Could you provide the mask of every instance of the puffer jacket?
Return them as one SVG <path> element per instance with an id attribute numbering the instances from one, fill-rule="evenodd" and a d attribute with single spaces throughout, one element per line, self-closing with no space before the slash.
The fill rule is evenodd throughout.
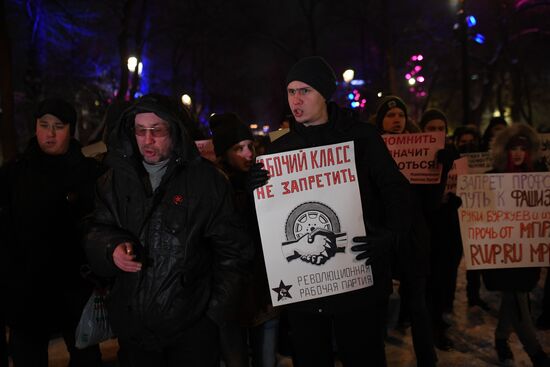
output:
<path id="1" fill-rule="evenodd" d="M 390 231 L 398 238 L 408 234 L 411 226 L 410 211 L 410 186 L 405 177 L 401 174 L 382 139 L 373 125 L 359 121 L 351 110 L 341 108 L 331 101 L 328 105 L 329 122 L 321 125 L 308 127 L 291 120 L 290 132 L 273 142 L 269 148 L 269 153 L 274 153 L 333 144 L 354 140 L 356 165 L 365 227 L 375 231 Z M 318 312 L 322 310 L 329 312 L 342 312 L 353 309 L 361 309 L 366 302 L 377 302 L 382 297 L 388 296 L 391 291 L 391 278 L 390 253 L 397 247 L 387 243 L 394 248 L 388 250 L 387 259 L 378 258 L 372 266 L 374 286 L 350 292 L 293 304 L 288 306 L 303 311 Z"/>
<path id="2" fill-rule="evenodd" d="M 519 123 L 515 123 L 503 130 L 496 135 L 491 147 L 491 152 L 493 159 L 493 167 L 495 168 L 487 173 L 503 173 L 507 172 L 508 158 L 508 146 L 513 137 L 520 135 L 526 137 L 532 145 L 528 151 L 528 155 L 531 161 L 524 166 L 530 166 L 532 171 L 546 171 L 546 167 L 538 161 L 540 154 L 540 139 L 537 134 L 530 126 Z M 483 270 L 482 274 L 486 288 L 492 291 L 522 291 L 527 292 L 532 290 L 536 285 L 540 276 L 540 268 L 536 267 L 528 268 L 509 268 L 489 270 Z"/>
<path id="3" fill-rule="evenodd" d="M 200 157 L 193 143 L 188 137 L 181 121 L 162 97 L 149 95 L 142 98 L 123 114 L 117 126 L 110 137 L 106 162 L 110 169 L 97 183 L 96 207 L 86 240 L 85 247 L 93 270 L 100 276 L 114 277 L 114 284 L 107 300 L 112 328 L 119 337 L 149 349 L 157 349 L 177 341 L 189 325 L 206 315 L 220 326 L 235 309 L 234 305 L 239 296 L 239 288 L 248 271 L 253 252 L 249 237 L 245 233 L 241 219 L 235 212 L 229 183 L 223 174 L 208 161 Z M 173 153 L 159 187 L 153 192 L 133 135 L 134 115 L 143 112 L 153 112 L 169 123 L 174 144 Z M 112 254 L 117 245 L 127 241 L 133 244 L 137 258 L 143 265 L 141 271 L 134 273 L 123 272 L 114 265 Z"/>

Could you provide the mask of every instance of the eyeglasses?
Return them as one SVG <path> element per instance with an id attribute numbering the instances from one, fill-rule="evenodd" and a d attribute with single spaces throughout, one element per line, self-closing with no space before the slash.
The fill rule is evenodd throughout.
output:
<path id="1" fill-rule="evenodd" d="M 47 130 L 51 130 L 58 131 L 62 130 L 67 126 L 69 126 L 62 123 L 58 123 L 50 124 L 45 121 L 39 120 L 38 125 L 41 129 Z"/>
<path id="2" fill-rule="evenodd" d="M 137 136 L 141 136 L 142 137 L 146 135 L 147 131 L 150 131 L 151 135 L 156 138 L 163 137 L 167 136 L 168 135 L 170 131 L 169 127 L 164 125 L 159 125 L 161 126 L 151 127 L 147 127 L 137 126 L 134 128 L 136 137 Z"/>
<path id="3" fill-rule="evenodd" d="M 303 88 L 299 88 L 295 89 L 291 88 L 288 88 L 288 95 L 295 96 L 293 95 L 299 94 L 300 96 L 304 96 L 308 94 L 308 93 L 312 91 L 312 88 L 309 88 L 305 87 Z"/>

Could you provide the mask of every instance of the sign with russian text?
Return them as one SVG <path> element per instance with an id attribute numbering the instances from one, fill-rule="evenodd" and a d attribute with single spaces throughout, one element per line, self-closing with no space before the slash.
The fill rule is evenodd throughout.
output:
<path id="1" fill-rule="evenodd" d="M 357 261 L 350 249 L 352 237 L 365 235 L 361 203 L 355 162 L 353 141 L 332 145 L 261 156 L 257 158 L 270 173 L 270 180 L 266 185 L 255 190 L 254 195 L 264 256 L 272 301 L 275 306 L 329 296 L 371 286 L 373 282 L 371 268 L 362 261 Z"/>
<path id="2" fill-rule="evenodd" d="M 444 132 L 435 132 L 431 133 L 395 134 L 389 134 L 381 135 L 387 146 L 399 169 L 411 184 L 436 184 L 440 182 L 442 169 L 441 165 L 437 164 L 436 157 L 437 151 L 444 148 L 445 142 L 445 136 Z"/>
<path id="3" fill-rule="evenodd" d="M 214 162 L 216 161 L 216 157 L 213 143 L 211 139 L 206 139 L 208 140 L 203 140 L 195 141 L 195 143 L 199 152 L 202 157 Z"/>
<path id="4" fill-rule="evenodd" d="M 459 209 L 459 219 L 465 259 L 467 269 L 482 269 L 550 266 L 550 173 L 543 172 L 539 173 L 519 173 L 458 175 L 457 194 L 462 200 L 462 205 Z"/>
<path id="5" fill-rule="evenodd" d="M 468 161 L 467 157 L 463 157 L 458 159 L 454 160 L 451 170 L 449 170 L 446 183 L 444 194 L 451 193 L 456 194 L 457 177 L 460 175 L 469 174 Z"/>
<path id="6" fill-rule="evenodd" d="M 548 170 L 550 171 L 550 133 L 545 133 L 543 134 L 539 134 L 541 141 L 541 154 L 543 163 L 545 163 Z"/>
<path id="7" fill-rule="evenodd" d="M 465 153 L 461 154 L 461 157 L 465 157 L 468 159 L 469 173 L 472 174 L 484 173 L 490 171 L 493 167 L 493 160 L 490 152 L 474 152 L 472 153 Z"/>

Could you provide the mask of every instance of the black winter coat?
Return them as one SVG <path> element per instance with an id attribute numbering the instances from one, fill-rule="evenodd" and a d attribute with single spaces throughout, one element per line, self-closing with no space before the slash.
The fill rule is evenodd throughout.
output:
<path id="1" fill-rule="evenodd" d="M 253 253 L 249 238 L 245 233 L 242 222 L 234 210 L 229 183 L 223 174 L 208 161 L 200 157 L 195 147 L 186 134 L 181 121 L 166 107 L 153 98 L 145 97 L 123 115 L 110 140 L 106 162 L 112 168 L 98 181 L 96 208 L 86 241 L 87 253 L 94 271 L 100 275 L 115 277 L 115 282 L 107 301 L 111 324 L 115 333 L 121 338 L 139 344 L 148 349 L 158 349 L 177 341 L 189 325 L 206 316 L 221 325 L 235 309 L 234 305 L 239 296 L 239 287 L 247 272 Z M 132 130 L 135 115 L 141 112 L 153 112 L 170 124 L 175 148 L 159 187 L 153 192 L 146 172 L 143 167 Z M 125 241 L 132 242 L 139 262 L 143 263 L 142 270 L 136 273 L 123 272 L 114 265 L 112 254 L 117 245 Z"/>
<path id="2" fill-rule="evenodd" d="M 93 198 L 95 181 L 102 171 L 97 161 L 82 156 L 80 145 L 76 140 L 71 140 L 68 152 L 58 156 L 47 155 L 39 148 L 37 140 L 32 138 L 23 156 L 2 168 L 0 181 L 2 181 L 1 220 L 4 226 L 1 243 L 2 275 L 7 291 L 2 297 L 8 308 L 9 323 L 37 328 L 44 327 L 56 318 L 54 314 L 74 312 L 77 316 L 81 313 L 78 306 L 90 296 L 92 285 L 80 276 L 80 267 L 86 263 L 85 253 L 81 246 L 82 236 L 80 221 L 93 210 Z M 75 309 L 67 310 L 67 300 Z M 81 299 L 68 301 L 78 295 Z"/>
<path id="3" fill-rule="evenodd" d="M 226 164 L 222 168 L 228 174 L 234 193 L 235 204 L 237 211 L 244 219 L 247 230 L 253 242 L 255 252 L 250 280 L 247 285 L 242 299 L 240 303 L 238 318 L 239 324 L 246 327 L 252 327 L 257 326 L 279 315 L 279 308 L 273 308 L 270 295 L 270 289 L 267 276 L 265 263 L 253 196 L 247 191 L 245 186 L 246 180 L 246 174 L 242 172 L 236 172 Z"/>
<path id="4" fill-rule="evenodd" d="M 274 153 L 333 144 L 354 140 L 356 165 L 365 227 L 372 230 L 390 230 L 399 238 L 410 231 L 410 195 L 409 184 L 405 177 L 401 174 L 382 139 L 373 125 L 359 121 L 350 110 L 340 108 L 335 103 L 328 103 L 329 122 L 321 125 L 307 127 L 292 121 L 289 133 L 274 141 L 269 148 L 270 153 Z M 355 291 L 293 304 L 289 307 L 306 311 L 317 312 L 322 311 L 337 312 L 355 309 L 361 309 L 365 302 L 373 302 L 387 296 L 391 291 L 391 283 L 390 250 L 386 258 L 378 259 L 372 266 L 374 286 Z"/>

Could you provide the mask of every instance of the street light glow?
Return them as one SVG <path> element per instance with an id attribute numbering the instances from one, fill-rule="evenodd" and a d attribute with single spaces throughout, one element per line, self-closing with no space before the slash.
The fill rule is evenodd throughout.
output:
<path id="1" fill-rule="evenodd" d="M 352 69 L 346 69 L 343 74 L 343 78 L 344 82 L 348 83 L 352 81 L 354 78 L 354 70 Z"/>
<path id="2" fill-rule="evenodd" d="M 138 61 L 136 57 L 132 56 L 128 58 L 127 63 L 128 70 L 131 72 L 135 72 L 136 68 L 138 64 Z"/>
<path id="3" fill-rule="evenodd" d="M 409 85 L 415 85 L 416 81 L 415 78 L 410 78 L 408 81 Z"/>
<path id="4" fill-rule="evenodd" d="M 183 94 L 181 98 L 182 102 L 184 105 L 189 107 L 192 103 L 191 97 L 187 94 Z"/>

